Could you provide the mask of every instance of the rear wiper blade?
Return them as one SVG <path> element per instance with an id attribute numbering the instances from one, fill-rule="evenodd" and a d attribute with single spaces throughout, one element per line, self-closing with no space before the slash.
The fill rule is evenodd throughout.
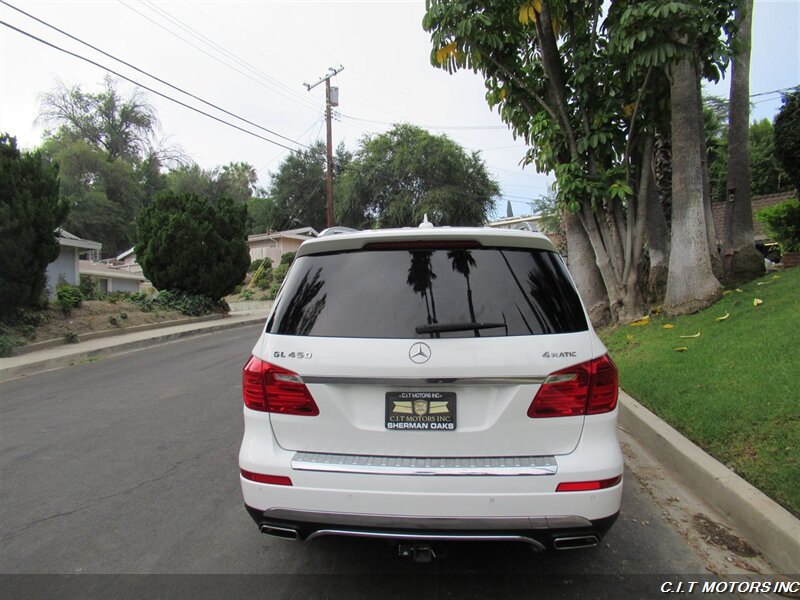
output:
<path id="1" fill-rule="evenodd" d="M 506 323 L 482 322 L 464 322 L 462 323 L 436 324 L 423 325 L 415 327 L 415 333 L 420 334 L 446 332 L 452 332 L 506 327 Z"/>

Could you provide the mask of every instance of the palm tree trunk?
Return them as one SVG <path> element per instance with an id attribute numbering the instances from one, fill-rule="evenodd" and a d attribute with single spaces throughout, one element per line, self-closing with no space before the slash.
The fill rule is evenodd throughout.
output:
<path id="1" fill-rule="evenodd" d="M 672 244 L 664 306 L 665 311 L 672 314 L 681 314 L 695 312 L 713 303 L 720 295 L 720 284 L 712 272 L 706 226 L 703 192 L 703 181 L 700 146 L 698 142 L 700 138 L 702 117 L 697 100 L 698 88 L 698 74 L 694 58 L 684 57 L 672 65 L 672 79 L 670 87 L 672 110 L 672 186 L 673 196 L 672 219 Z"/>
<path id="2" fill-rule="evenodd" d="M 726 186 L 729 194 L 733 196 L 732 210 L 726 212 L 732 221 L 725 226 L 724 247 L 729 262 L 726 266 L 727 276 L 733 281 L 747 281 L 761 275 L 765 270 L 762 256 L 754 247 L 751 199 L 751 185 L 749 151 L 749 83 L 751 28 L 753 7 L 753 0 L 739 0 L 736 12 L 737 31 L 736 35 L 741 44 L 742 51 L 733 57 L 729 115 L 729 153 Z"/>

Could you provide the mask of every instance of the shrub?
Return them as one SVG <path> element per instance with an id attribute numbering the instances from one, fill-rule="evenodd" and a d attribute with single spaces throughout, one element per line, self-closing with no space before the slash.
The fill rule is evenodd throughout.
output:
<path id="1" fill-rule="evenodd" d="M 175 310 L 189 316 L 198 316 L 220 310 L 228 310 L 227 305 L 222 301 L 214 301 L 205 296 L 194 294 L 188 294 L 183 292 L 171 290 L 163 290 L 155 295 L 151 296 L 140 292 L 127 295 L 127 300 L 133 303 L 144 312 L 151 312 L 155 310 Z"/>
<path id="2" fill-rule="evenodd" d="M 114 327 L 116 327 L 120 326 L 120 322 L 118 318 L 114 315 L 110 315 L 108 318 L 109 323 Z"/>
<path id="3" fill-rule="evenodd" d="M 93 300 L 99 300 L 101 296 L 98 285 L 90 276 L 85 275 L 81 275 L 79 287 L 84 300 L 90 301 Z"/>
<path id="4" fill-rule="evenodd" d="M 781 247 L 782 252 L 800 252 L 800 202 L 796 199 L 792 199 L 763 209 L 756 213 L 756 217 L 759 221 L 763 222 L 768 233 Z"/>
<path id="5" fill-rule="evenodd" d="M 266 258 L 253 260 L 250 265 L 247 271 L 251 273 L 257 271 L 260 266 L 264 263 L 266 263 L 265 269 L 269 269 L 272 268 L 273 263 L 271 259 L 267 257 Z"/>
<path id="6" fill-rule="evenodd" d="M 138 242 L 135 251 L 146 277 L 159 289 L 180 291 L 188 295 L 198 295 L 217 300 L 230 293 L 244 279 L 250 260 L 246 239 L 247 215 L 246 206 L 237 206 L 229 199 L 224 197 L 212 202 L 193 193 L 177 193 L 168 190 L 157 195 L 151 204 L 144 208 L 137 219 Z"/>
<path id="7" fill-rule="evenodd" d="M 59 284 L 57 288 L 56 297 L 56 301 L 65 316 L 69 316 L 72 310 L 80 306 L 82 302 L 83 297 L 79 288 L 68 284 Z"/>
<path id="8" fill-rule="evenodd" d="M 251 283 L 262 290 L 268 289 L 273 280 L 274 274 L 271 268 L 266 267 L 259 273 L 258 277 Z"/>
<path id="9" fill-rule="evenodd" d="M 18 344 L 17 340 L 11 336 L 5 335 L 0 335 L 0 357 L 7 357 L 12 355 L 13 350 Z"/>
<path id="10" fill-rule="evenodd" d="M 294 260 L 296 253 L 294 252 L 287 252 L 289 253 L 284 253 L 281 257 L 280 261 L 280 265 L 287 265 L 287 266 L 291 265 Z"/>
<path id="11" fill-rule="evenodd" d="M 243 289 L 239 295 L 239 298 L 242 300 L 248 301 L 252 299 L 253 298 L 253 294 L 252 290 L 248 289 Z"/>
<path id="12" fill-rule="evenodd" d="M 72 344 L 78 343 L 80 341 L 79 337 L 77 333 L 72 331 L 68 331 L 64 336 L 64 339 L 65 343 Z"/>
<path id="13" fill-rule="evenodd" d="M 280 289 L 281 283 L 277 281 L 273 281 L 272 286 L 271 284 L 268 294 L 268 298 L 273 301 L 277 296 L 278 292 Z"/>

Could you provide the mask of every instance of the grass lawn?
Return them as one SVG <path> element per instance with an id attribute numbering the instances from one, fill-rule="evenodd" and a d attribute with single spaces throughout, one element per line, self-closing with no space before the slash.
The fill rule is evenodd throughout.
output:
<path id="1" fill-rule="evenodd" d="M 727 466 L 796 515 L 800 517 L 800 267 L 774 274 L 728 291 L 717 304 L 699 313 L 675 318 L 652 316 L 649 325 L 620 327 L 600 332 L 619 370 L 621 388 Z M 754 307 L 756 298 L 763 302 Z"/>

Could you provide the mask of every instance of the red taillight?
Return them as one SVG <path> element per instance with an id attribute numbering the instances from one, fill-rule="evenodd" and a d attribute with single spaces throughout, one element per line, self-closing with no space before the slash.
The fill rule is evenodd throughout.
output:
<path id="1" fill-rule="evenodd" d="M 528 410 L 528 416 L 532 418 L 574 416 L 589 414 L 598 414 L 612 411 L 617 404 L 618 384 L 617 369 L 607 354 L 599 358 L 563 369 L 549 375 L 538 391 Z"/>
<path id="2" fill-rule="evenodd" d="M 604 489 L 612 487 L 616 485 L 621 481 L 622 476 L 620 475 L 613 478 L 601 480 L 578 482 L 565 482 L 559 483 L 556 489 L 557 492 L 584 491 L 588 491 Z"/>
<path id="3" fill-rule="evenodd" d="M 255 482 L 276 485 L 292 486 L 292 482 L 290 478 L 285 476 L 271 475 L 256 473 L 241 469 L 240 470 L 241 474 L 244 478 Z"/>
<path id="4" fill-rule="evenodd" d="M 251 356 L 243 369 L 242 375 L 243 397 L 245 405 L 252 410 L 302 416 L 315 416 L 319 414 L 318 408 L 308 389 L 298 374 Z"/>

